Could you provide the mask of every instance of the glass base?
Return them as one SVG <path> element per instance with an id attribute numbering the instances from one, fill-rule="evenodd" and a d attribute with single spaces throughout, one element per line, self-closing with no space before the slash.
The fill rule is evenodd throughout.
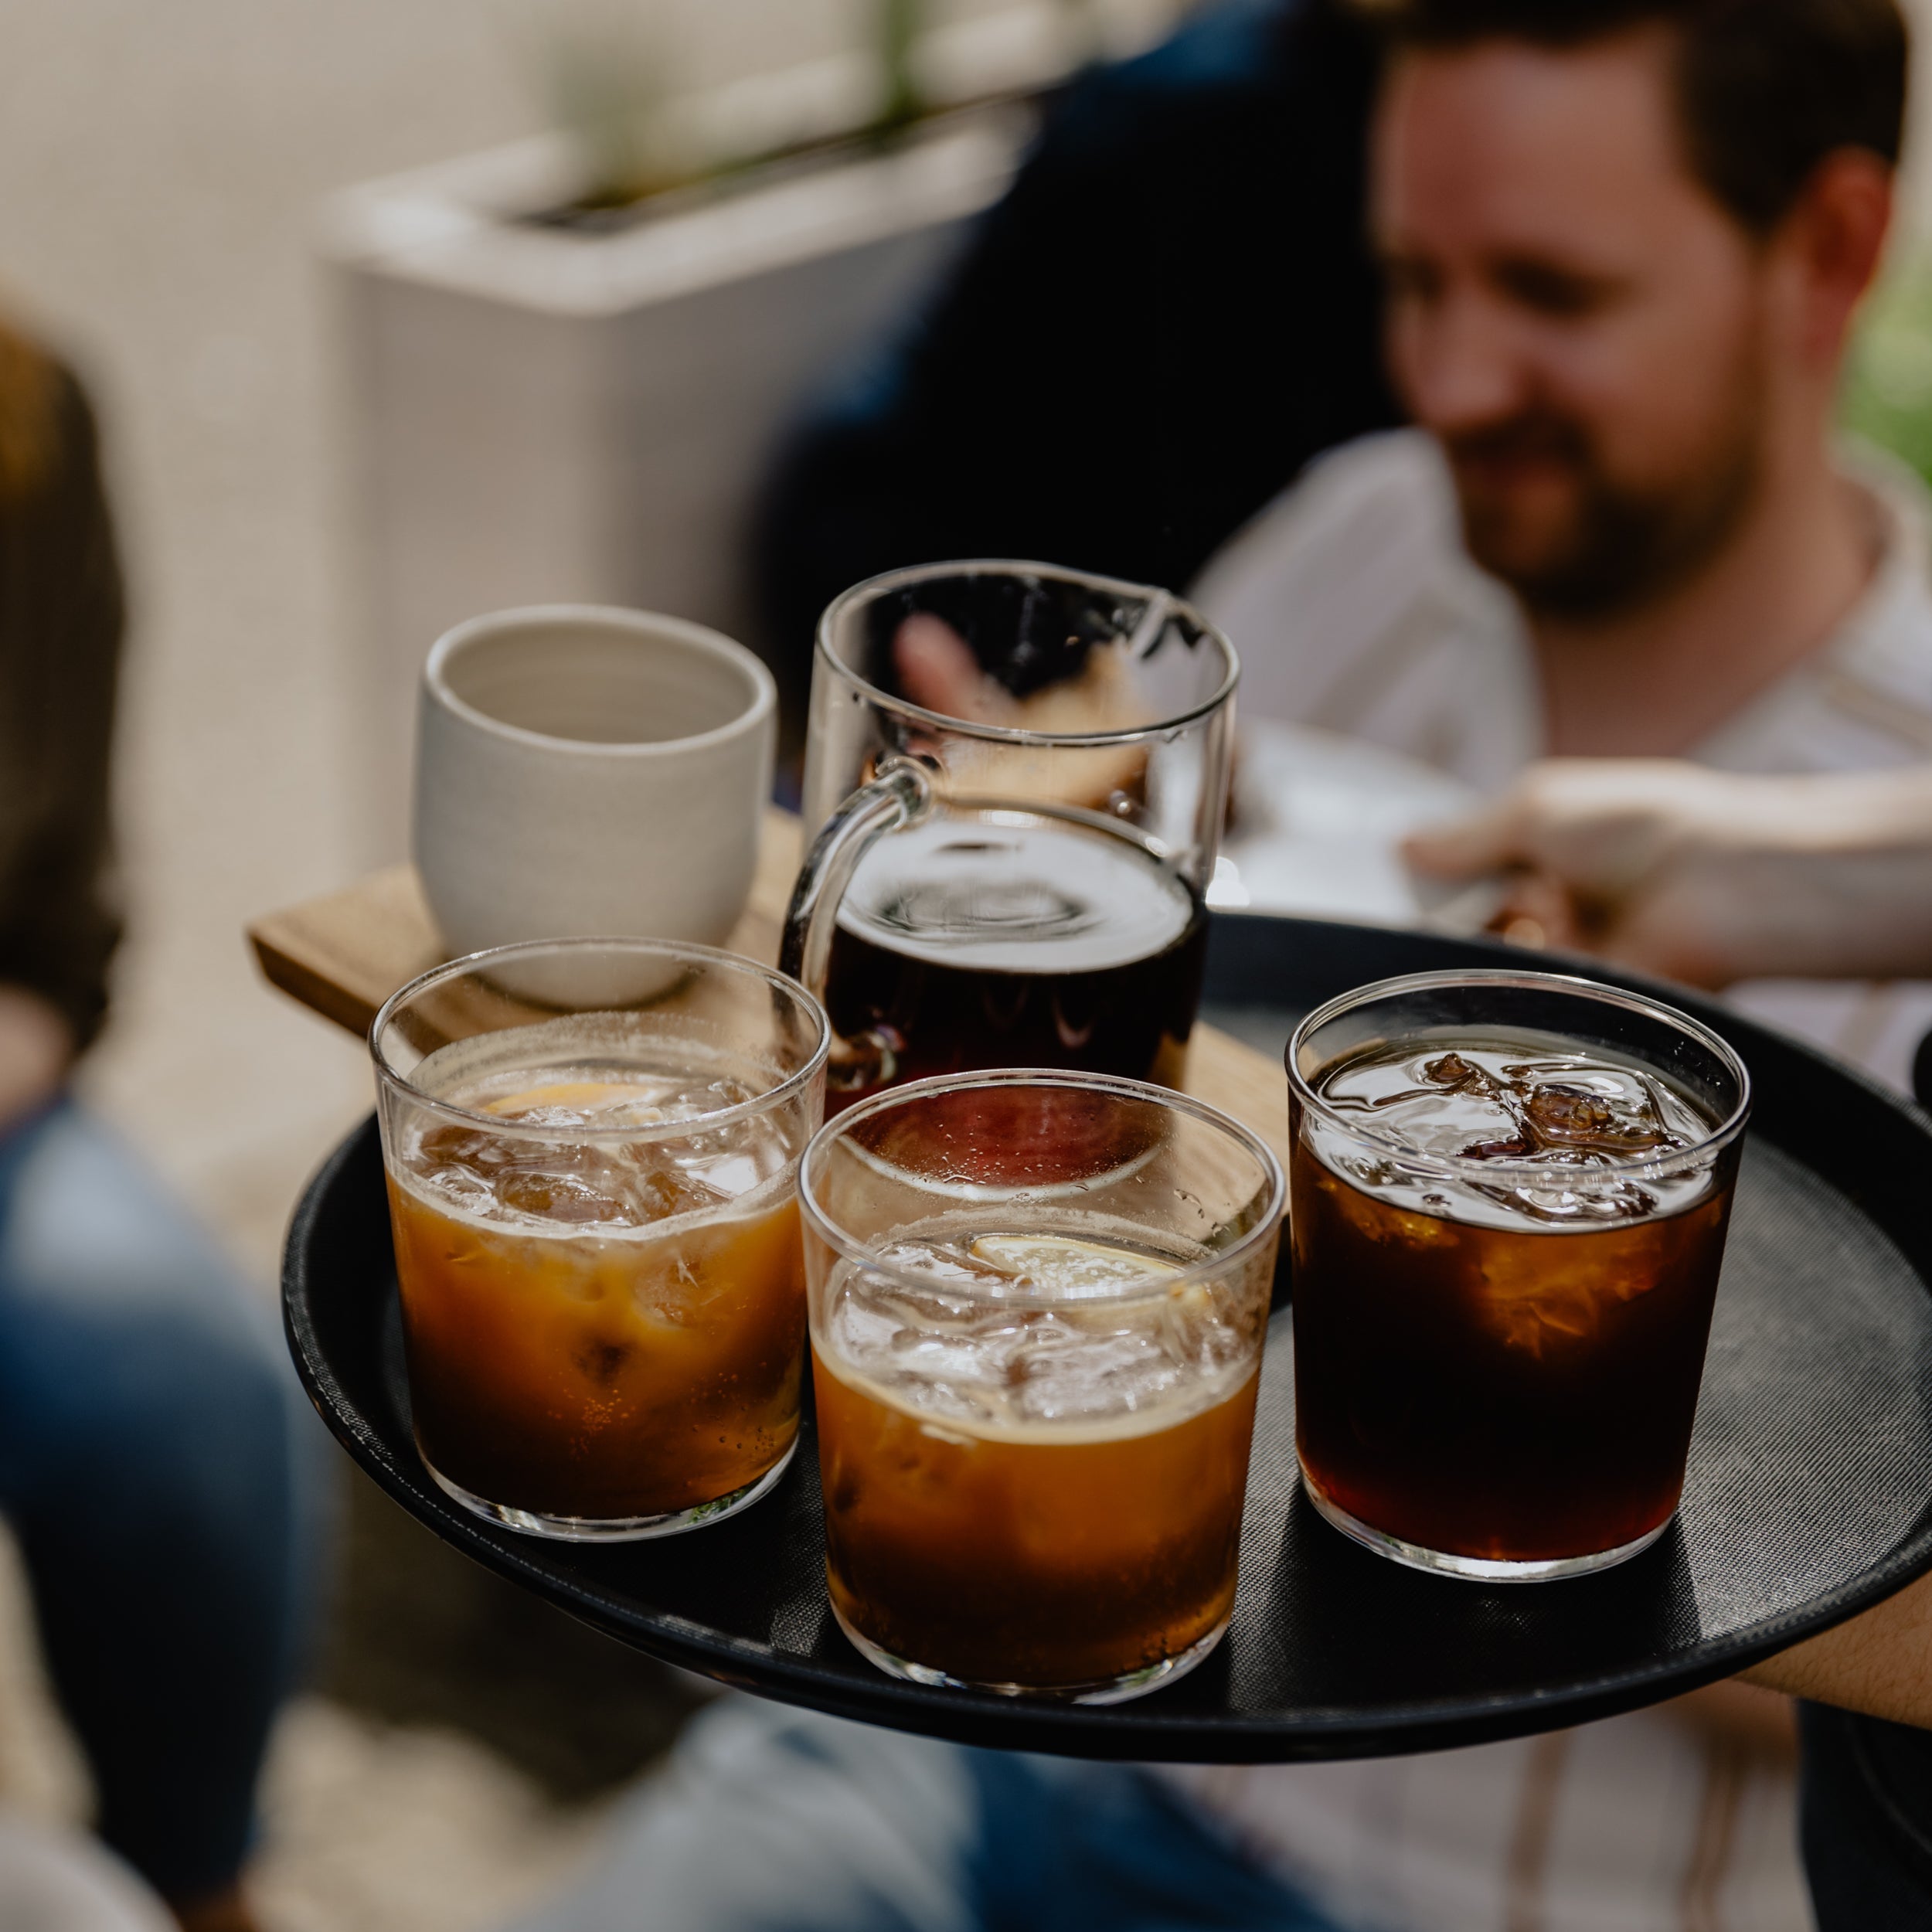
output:
<path id="1" fill-rule="evenodd" d="M 1300 1471 L 1302 1486 L 1311 1502 L 1325 1520 L 1349 1539 L 1377 1554 L 1410 1567 L 1431 1573 L 1488 1583 L 1532 1583 L 1585 1576 L 1615 1566 L 1643 1553 L 1662 1536 L 1675 1513 L 1640 1538 L 1604 1552 L 1570 1557 L 1520 1560 L 1488 1559 L 1437 1551 L 1405 1540 L 1362 1522 L 1325 1496 L 1303 1466 Z"/>
<path id="2" fill-rule="evenodd" d="M 832 1612 L 845 1637 L 867 1661 L 887 1675 L 922 1685 L 961 1689 L 1015 1699 L 1095 1706 L 1117 1704 L 1135 1699 L 1185 1676 L 1212 1653 L 1224 1636 L 1231 1619 L 1225 1619 L 1186 1650 L 1169 1658 L 1114 1679 L 1063 1686 L 974 1682 L 893 1655 L 855 1630 L 835 1604 Z"/>
<path id="3" fill-rule="evenodd" d="M 779 1461 L 759 1479 L 714 1500 L 679 1511 L 655 1515 L 608 1519 L 553 1515 L 497 1504 L 476 1495 L 447 1478 L 424 1456 L 424 1467 L 440 1488 L 464 1508 L 488 1522 L 522 1533 L 552 1540 L 581 1543 L 631 1542 L 677 1535 L 720 1522 L 751 1506 L 774 1488 L 797 1451 L 796 1437 Z"/>

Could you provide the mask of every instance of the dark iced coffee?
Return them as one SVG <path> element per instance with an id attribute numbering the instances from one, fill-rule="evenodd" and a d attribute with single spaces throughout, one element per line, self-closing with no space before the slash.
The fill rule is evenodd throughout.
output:
<path id="1" fill-rule="evenodd" d="M 1430 1029 L 1415 1036 L 1365 1042 L 1297 1080 L 1291 1172 L 1298 1451 L 1309 1495 L 1339 1527 L 1410 1560 L 1484 1575 L 1559 1575 L 1635 1553 L 1669 1522 L 1682 1489 L 1734 1182 L 1737 1142 L 1720 1100 L 1635 1053 L 1538 1029 Z"/>

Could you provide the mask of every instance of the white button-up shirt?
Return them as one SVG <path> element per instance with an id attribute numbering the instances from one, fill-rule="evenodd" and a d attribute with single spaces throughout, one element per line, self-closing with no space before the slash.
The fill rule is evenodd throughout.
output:
<path id="1" fill-rule="evenodd" d="M 1473 564 L 1461 546 L 1452 481 L 1435 442 L 1420 431 L 1404 430 L 1365 438 L 1326 457 L 1223 549 L 1199 579 L 1194 600 L 1232 638 L 1242 656 L 1243 714 L 1321 727 L 1400 751 L 1488 791 L 1498 790 L 1545 751 L 1539 677 L 1522 611 L 1510 592 Z M 1747 703 L 1688 755 L 1712 767 L 1746 774 L 1815 774 L 1883 769 L 1932 757 L 1932 499 L 1916 475 L 1875 451 L 1847 451 L 1845 473 L 1868 496 L 1881 537 L 1879 560 L 1864 596 L 1832 636 Z M 1740 1009 L 1800 1032 L 1903 1088 L 1917 1041 L 1932 1026 L 1932 985 L 1777 981 L 1733 989 Z"/>

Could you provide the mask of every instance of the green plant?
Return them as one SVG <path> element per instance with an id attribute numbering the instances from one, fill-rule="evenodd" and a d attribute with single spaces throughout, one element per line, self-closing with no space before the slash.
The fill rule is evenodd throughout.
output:
<path id="1" fill-rule="evenodd" d="M 1904 259 L 1886 277 L 1861 320 L 1849 362 L 1841 419 L 1847 429 L 1894 453 L 1932 482 L 1932 258 L 1919 257 Z"/>
<path id="2" fill-rule="evenodd" d="M 552 120 L 571 139 L 580 156 L 584 185 L 576 206 L 587 209 L 621 208 L 678 182 L 680 174 L 665 141 L 661 110 L 667 93 L 663 58 L 636 9 L 607 7 L 550 22 L 536 45 L 538 72 Z"/>
<path id="3" fill-rule="evenodd" d="M 919 119 L 926 112 L 926 103 L 914 70 L 913 49 L 925 26 L 926 0 L 875 0 L 876 43 L 883 80 L 882 105 L 876 124 L 876 131 L 886 133 L 904 127 Z"/>

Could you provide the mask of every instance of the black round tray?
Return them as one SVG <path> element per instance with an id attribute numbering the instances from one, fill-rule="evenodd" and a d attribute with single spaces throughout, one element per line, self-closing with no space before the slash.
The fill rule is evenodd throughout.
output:
<path id="1" fill-rule="evenodd" d="M 1138 1702 L 1107 1709 L 1044 1707 L 902 1684 L 876 1672 L 849 1648 L 830 1616 L 823 1583 L 819 1487 L 810 1417 L 793 1468 L 773 1496 L 740 1518 L 679 1539 L 600 1549 L 537 1541 L 492 1527 L 454 1505 L 426 1477 L 411 1439 L 387 1209 L 372 1120 L 335 1151 L 304 1193 L 289 1233 L 283 1278 L 287 1331 L 302 1377 L 324 1418 L 360 1464 L 407 1510 L 460 1549 L 622 1641 L 723 1682 L 855 1719 L 984 1744 L 1102 1757 L 1235 1762 L 1366 1755 L 1462 1745 L 1613 1714 L 1726 1675 L 1877 1600 L 1932 1565 L 1932 1141 L 1926 1117 L 1804 1047 L 1720 1009 L 1666 990 L 1730 1038 L 1750 1063 L 1758 1099 L 1726 1259 L 1685 1497 L 1676 1525 L 1645 1556 L 1594 1579 L 1495 1588 L 1422 1576 L 1364 1553 L 1321 1522 L 1296 1486 L 1287 1313 L 1276 1315 L 1266 1364 L 1233 1626 L 1220 1650 L 1189 1679 Z M 1237 917 L 1216 921 L 1208 1012 L 1259 1044 L 1284 1040 L 1294 1015 L 1351 986 L 1401 972 L 1523 959 L 1496 946 L 1335 923 Z"/>

